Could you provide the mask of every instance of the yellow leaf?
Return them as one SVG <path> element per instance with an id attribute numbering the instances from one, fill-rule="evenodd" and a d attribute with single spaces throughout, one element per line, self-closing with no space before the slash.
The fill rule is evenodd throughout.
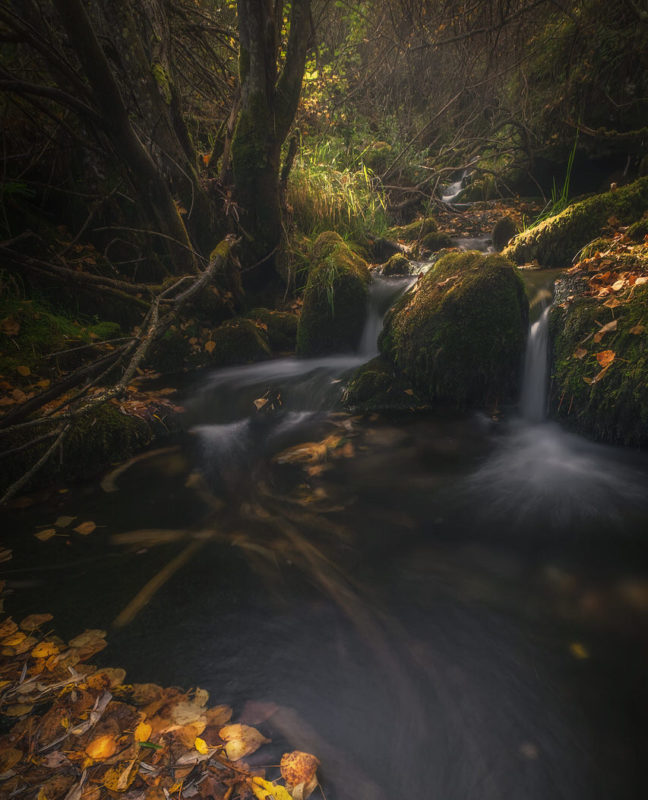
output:
<path id="1" fill-rule="evenodd" d="M 89 743 L 85 749 L 87 755 L 94 760 L 103 760 L 111 757 L 117 751 L 117 743 L 113 735 L 106 734 L 98 737 Z"/>
<path id="2" fill-rule="evenodd" d="M 63 528 L 68 527 L 71 523 L 76 517 L 72 516 L 59 516 L 55 522 L 54 525 L 59 528 Z"/>
<path id="3" fill-rule="evenodd" d="M 212 353 L 216 346 L 216 342 L 212 340 L 208 340 L 210 341 L 205 342 L 204 347 L 205 351 L 210 354 Z"/>
<path id="4" fill-rule="evenodd" d="M 196 737 L 194 744 L 195 749 L 201 754 L 204 755 L 208 754 L 209 750 L 206 742 L 200 737 Z"/>
<path id="5" fill-rule="evenodd" d="M 34 647 L 31 654 L 35 658 L 46 658 L 59 653 L 59 648 L 52 642 L 41 642 Z"/>
<path id="6" fill-rule="evenodd" d="M 579 660 L 584 660 L 589 658 L 589 652 L 582 643 L 578 642 L 574 642 L 569 645 L 569 651 L 573 657 Z"/>
<path id="7" fill-rule="evenodd" d="M 24 365 L 16 367 L 16 370 L 21 376 L 26 377 L 30 375 L 31 371 L 29 367 Z"/>
<path id="8" fill-rule="evenodd" d="M 148 741 L 152 731 L 151 725 L 145 722 L 140 722 L 135 729 L 134 734 L 135 741 L 140 742 L 146 742 Z"/>
<path id="9" fill-rule="evenodd" d="M 290 793 L 282 786 L 274 784 L 259 777 L 254 777 L 249 780 L 249 785 L 257 800 L 292 800 Z"/>
<path id="10" fill-rule="evenodd" d="M 73 530 L 82 535 L 88 535 L 93 532 L 97 528 L 96 524 L 92 521 L 86 521 L 75 527 Z"/>
<path id="11" fill-rule="evenodd" d="M 21 632 L 18 632 L 6 637 L 2 642 L 3 645 L 13 647 L 20 644 L 27 638 L 25 633 Z"/>

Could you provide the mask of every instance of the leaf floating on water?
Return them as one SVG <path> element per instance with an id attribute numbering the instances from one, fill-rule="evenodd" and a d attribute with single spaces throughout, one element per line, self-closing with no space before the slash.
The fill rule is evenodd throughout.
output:
<path id="1" fill-rule="evenodd" d="M 588 352 L 585 348 L 579 347 L 573 354 L 573 358 L 579 359 L 580 360 L 586 356 Z"/>
<path id="2" fill-rule="evenodd" d="M 579 660 L 587 660 L 590 656 L 589 652 L 583 644 L 579 642 L 574 642 L 569 645 L 569 651 L 571 655 L 575 658 Z"/>
<path id="3" fill-rule="evenodd" d="M 106 631 L 98 629 L 86 629 L 83 633 L 72 639 L 69 643 L 70 647 L 77 648 L 82 648 L 93 645 L 99 641 L 105 640 L 106 635 Z"/>
<path id="4" fill-rule="evenodd" d="M 12 550 L 5 548 L 0 548 L 0 563 L 6 562 L 12 559 Z"/>
<path id="5" fill-rule="evenodd" d="M 316 772 L 320 762 L 314 755 L 300 751 L 293 751 L 282 756 L 280 764 L 281 774 L 288 786 L 297 786 L 303 784 L 305 787 L 313 784 L 313 789 L 316 784 Z M 307 797 L 308 795 L 302 790 L 302 796 Z"/>
<path id="6" fill-rule="evenodd" d="M 65 528 L 69 526 L 73 522 L 76 517 L 72 516 L 59 516 L 55 522 L 54 525 L 59 528 Z"/>
<path id="7" fill-rule="evenodd" d="M 226 751 L 228 759 L 232 761 L 236 761 L 256 751 L 263 744 L 272 741 L 265 737 L 255 728 L 241 724 L 233 724 L 224 727 L 219 730 L 219 735 L 226 743 Z"/>
<path id="8" fill-rule="evenodd" d="M 20 627 L 25 631 L 31 632 L 37 629 L 46 623 L 51 621 L 54 617 L 50 614 L 45 613 L 41 614 L 32 614 L 27 617 L 20 623 Z"/>
<path id="9" fill-rule="evenodd" d="M 82 535 L 88 535 L 94 531 L 97 527 L 95 522 L 91 521 L 86 521 L 75 527 L 73 530 L 78 533 Z"/>
<path id="10" fill-rule="evenodd" d="M 55 528 L 48 528 L 37 533 L 33 535 L 41 541 L 47 541 L 56 535 L 57 532 Z"/>
<path id="11" fill-rule="evenodd" d="M 615 352 L 611 350 L 605 350 L 596 354 L 596 358 L 599 364 L 603 369 L 611 365 L 614 360 L 616 356 Z"/>
<path id="12" fill-rule="evenodd" d="M 34 647 L 31 653 L 32 657 L 37 658 L 48 658 L 53 655 L 57 655 L 60 651 L 58 646 L 52 642 L 41 642 Z"/>

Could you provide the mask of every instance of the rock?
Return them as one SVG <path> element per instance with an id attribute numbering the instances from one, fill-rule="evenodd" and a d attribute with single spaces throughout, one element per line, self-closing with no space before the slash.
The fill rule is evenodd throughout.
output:
<path id="1" fill-rule="evenodd" d="M 550 319 L 551 367 L 550 414 L 574 430 L 597 440 L 624 445 L 648 446 L 648 325 L 645 314 L 648 303 L 648 285 L 635 288 L 619 308 L 611 311 L 594 298 L 584 298 L 552 308 Z M 596 355 L 606 351 L 614 352 L 614 358 L 607 370 L 603 370 Z M 591 335 L 602 329 L 599 327 L 615 320 L 616 328 L 606 333 L 597 344 Z"/>
<path id="2" fill-rule="evenodd" d="M 437 232 L 438 228 L 436 221 L 431 217 L 424 217 L 416 220 L 406 225 L 393 227 L 386 232 L 389 239 L 396 239 L 408 242 L 420 241 L 428 234 Z"/>
<path id="3" fill-rule="evenodd" d="M 453 199 L 451 203 L 456 204 L 478 202 L 491 200 L 501 196 L 500 188 L 495 178 L 491 175 L 472 179 Z"/>
<path id="4" fill-rule="evenodd" d="M 517 234 L 517 226 L 511 217 L 505 216 L 498 221 L 493 228 L 492 237 L 493 246 L 497 252 L 502 251 L 513 237 Z"/>
<path id="5" fill-rule="evenodd" d="M 456 406 L 481 406 L 514 399 L 517 395 L 528 324 L 528 304 L 523 283 L 513 264 L 504 257 L 469 251 L 464 253 L 450 253 L 442 256 L 430 271 L 420 279 L 415 290 L 402 297 L 388 315 L 379 342 L 381 352 L 429 400 L 440 401 Z"/>
<path id="6" fill-rule="evenodd" d="M 414 407 L 419 408 L 425 404 L 423 397 L 413 389 L 407 380 L 401 375 L 396 373 L 392 365 L 382 357 L 376 357 L 353 373 L 345 390 L 342 401 L 347 408 L 356 412 L 376 412 L 405 411 L 410 410 Z"/>
<path id="7" fill-rule="evenodd" d="M 366 260 L 370 259 L 379 264 L 385 263 L 392 255 L 402 253 L 402 248 L 397 243 L 385 238 L 380 237 L 375 239 L 370 240 L 370 245 L 367 251 L 368 255 Z"/>
<path id="8" fill-rule="evenodd" d="M 519 234 L 502 254 L 519 264 L 537 261 L 542 267 L 563 267 L 571 265 L 572 260 L 579 250 L 599 235 L 609 219 L 613 217 L 623 224 L 630 224 L 641 218 L 648 207 L 648 176 L 621 188 L 588 198 L 572 205 L 560 213 Z"/>
<path id="9" fill-rule="evenodd" d="M 626 233 L 627 237 L 633 241 L 638 242 L 643 242 L 648 235 L 648 214 L 644 214 L 643 218 L 632 224 L 628 229 Z"/>
<path id="10" fill-rule="evenodd" d="M 244 315 L 264 328 L 269 344 L 273 351 L 282 352 L 295 351 L 296 345 L 298 318 L 296 314 L 263 308 L 256 308 Z"/>
<path id="11" fill-rule="evenodd" d="M 226 322 L 214 329 L 211 334 L 211 340 L 214 344 L 209 351 L 209 364 L 213 366 L 225 366 L 257 362 L 268 359 L 271 355 L 268 339 L 264 331 L 252 319 L 238 318 Z"/>
<path id="12" fill-rule="evenodd" d="M 304 356 L 350 351 L 358 345 L 366 319 L 368 286 L 370 277 L 366 262 L 356 254 L 352 252 L 337 233 L 325 232 L 318 237 L 313 248 L 313 266 L 310 272 L 304 294 L 303 305 L 297 331 L 297 354 Z"/>
<path id="13" fill-rule="evenodd" d="M 396 253 L 387 261 L 382 270 L 382 274 L 387 277 L 392 276 L 408 275 L 410 271 L 410 266 L 409 261 L 406 256 L 401 253 Z"/>
<path id="14" fill-rule="evenodd" d="M 451 237 L 447 234 L 440 232 L 430 232 L 423 237 L 420 243 L 419 250 L 431 253 L 435 253 L 447 248 L 451 248 L 455 245 Z"/>

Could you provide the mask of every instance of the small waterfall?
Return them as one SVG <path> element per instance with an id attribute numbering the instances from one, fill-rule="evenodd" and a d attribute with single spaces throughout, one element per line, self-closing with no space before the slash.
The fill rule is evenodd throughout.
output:
<path id="1" fill-rule="evenodd" d="M 464 170 L 459 180 L 454 182 L 447 186 L 441 197 L 442 202 L 450 203 L 459 193 L 463 187 L 463 181 L 467 174 L 467 170 Z"/>
<path id="2" fill-rule="evenodd" d="M 550 306 L 546 305 L 538 320 L 532 324 L 527 341 L 520 406 L 522 415 L 525 420 L 534 423 L 542 422 L 546 415 L 548 358 L 548 335 Z"/>
<path id="3" fill-rule="evenodd" d="M 369 290 L 367 317 L 358 349 L 358 354 L 364 357 L 365 362 L 378 354 L 377 341 L 383 326 L 384 317 L 387 311 L 399 296 L 405 292 L 416 280 L 410 276 L 385 278 L 374 275 Z"/>

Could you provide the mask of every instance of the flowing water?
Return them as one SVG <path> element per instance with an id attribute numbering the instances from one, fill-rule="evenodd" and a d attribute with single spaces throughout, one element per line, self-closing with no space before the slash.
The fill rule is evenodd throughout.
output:
<path id="1" fill-rule="evenodd" d="M 14 593 L 6 603 L 15 614 L 51 610 L 63 637 L 85 627 L 111 628 L 103 663 L 125 666 L 131 680 L 205 687 L 214 702 L 228 702 L 275 740 L 274 749 L 260 751 L 256 763 L 275 763 L 285 749 L 306 749 L 320 756 L 325 795 L 333 800 L 391 800 L 395 797 L 495 800 L 631 800 L 648 796 L 648 736 L 645 728 L 648 591 L 646 459 L 635 453 L 591 444 L 544 420 L 546 380 L 546 313 L 530 332 L 520 413 L 494 420 L 482 414 L 441 413 L 408 417 L 360 418 L 339 412 L 338 403 L 348 372 L 373 356 L 383 313 L 408 280 L 377 280 L 372 289 L 372 304 L 360 352 L 319 359 L 286 359 L 211 372 L 187 392 L 187 434 L 96 485 L 76 489 L 12 516 L 8 544 L 16 555 L 1 571 Z M 99 525 L 89 538 L 72 534 L 41 543 L 31 534 L 66 512 Z"/>

